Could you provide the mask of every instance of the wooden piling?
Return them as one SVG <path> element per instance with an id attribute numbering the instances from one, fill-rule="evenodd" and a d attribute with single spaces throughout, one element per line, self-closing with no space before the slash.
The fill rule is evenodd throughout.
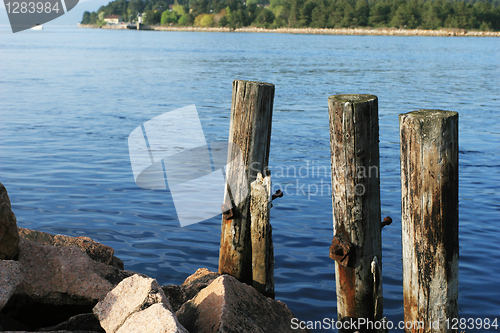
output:
<path id="1" fill-rule="evenodd" d="M 250 205 L 251 225 L 252 263 L 253 287 L 265 296 L 275 298 L 274 285 L 274 252 L 272 240 L 272 227 L 270 223 L 271 195 L 271 176 L 264 177 L 259 173 L 256 180 L 251 183 L 251 201 Z"/>
<path id="2" fill-rule="evenodd" d="M 223 215 L 222 220 L 220 252 L 219 261 L 219 273 L 229 274 L 235 277 L 240 281 L 252 285 L 252 256 L 250 226 L 251 222 L 250 211 L 250 196 L 240 195 L 241 200 L 230 212 L 227 208 L 233 206 L 232 202 L 235 196 L 234 187 L 230 189 L 230 184 L 240 184 L 239 193 L 250 193 L 250 183 L 256 179 L 258 173 L 266 174 L 268 164 L 271 132 L 272 112 L 275 87 L 271 84 L 260 82 L 234 80 L 233 88 L 229 140 L 231 147 L 228 156 L 228 165 L 226 173 L 227 184 L 224 205 L 226 211 Z M 234 164 L 235 156 L 240 152 L 242 156 L 243 165 Z"/>
<path id="3" fill-rule="evenodd" d="M 381 320 L 383 306 L 381 272 L 382 259 L 381 242 L 381 224 L 379 166 L 379 149 L 378 102 L 377 97 L 372 95 L 336 95 L 328 97 L 331 152 L 333 219 L 334 239 L 330 251 L 330 257 L 336 260 L 335 270 L 336 276 L 338 321 L 347 321 L 363 318 L 372 322 Z M 359 327 L 360 332 L 375 331 L 364 327 Z M 350 331 L 341 329 L 340 332 Z"/>
<path id="4" fill-rule="evenodd" d="M 404 315 L 405 321 L 422 321 L 426 326 L 420 330 L 410 330 L 414 332 L 453 332 L 445 325 L 448 318 L 450 326 L 452 318 L 458 318 L 458 258 L 459 250 L 458 227 L 458 116 L 456 112 L 437 110 L 422 110 L 399 115 L 401 145 L 400 149 L 402 198 L 402 235 L 403 269 Z"/>

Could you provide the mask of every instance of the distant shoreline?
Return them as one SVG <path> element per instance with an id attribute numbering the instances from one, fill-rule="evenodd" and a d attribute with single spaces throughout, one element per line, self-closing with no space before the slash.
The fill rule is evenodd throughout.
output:
<path id="1" fill-rule="evenodd" d="M 369 35 L 392 36 L 436 36 L 441 37 L 445 36 L 474 37 L 500 37 L 500 32 L 496 31 L 469 31 L 462 29 L 445 29 L 435 30 L 413 29 L 379 28 L 341 28 L 337 29 L 303 28 L 284 28 L 270 29 L 251 27 L 246 27 L 234 29 L 226 27 L 191 27 L 169 26 L 152 26 L 144 30 L 168 31 L 203 32 L 226 32 L 269 33 L 313 34 L 346 35 Z M 103 26 L 102 29 L 126 29 L 126 25 L 116 25 L 114 26 Z M 77 27 L 88 28 L 99 28 L 95 25 L 83 25 L 81 24 Z"/>

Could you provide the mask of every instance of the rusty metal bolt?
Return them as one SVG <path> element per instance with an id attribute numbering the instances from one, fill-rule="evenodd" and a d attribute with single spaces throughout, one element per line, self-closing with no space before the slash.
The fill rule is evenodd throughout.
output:
<path id="1" fill-rule="evenodd" d="M 381 228 L 385 227 L 386 226 L 391 224 L 392 222 L 392 218 L 388 216 L 386 217 L 385 217 L 383 221 L 381 223 Z"/>
<path id="2" fill-rule="evenodd" d="M 271 200 L 276 200 L 274 199 L 279 198 L 283 197 L 284 194 L 283 193 L 281 190 L 277 190 L 275 193 L 275 194 L 272 195 Z"/>
<path id="3" fill-rule="evenodd" d="M 354 254 L 353 252 L 354 246 L 352 243 L 343 240 L 337 236 L 335 236 L 332 241 L 332 245 L 330 247 L 330 258 L 336 261 L 341 265 L 345 267 L 349 266 L 353 260 Z"/>

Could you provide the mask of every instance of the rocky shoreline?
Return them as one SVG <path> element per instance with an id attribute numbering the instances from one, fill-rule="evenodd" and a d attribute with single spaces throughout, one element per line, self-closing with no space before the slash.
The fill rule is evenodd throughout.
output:
<path id="1" fill-rule="evenodd" d="M 114 255 L 114 250 L 87 237 L 75 237 L 56 235 L 18 227 L 5 187 L 0 182 L 0 332 L 14 332 L 133 333 L 157 333 L 176 332 L 180 333 L 253 332 L 279 333 L 284 332 L 308 332 L 308 330 L 293 330 L 290 325 L 294 315 L 284 303 L 264 296 L 247 284 L 241 283 L 229 275 L 221 275 L 204 268 L 199 269 L 179 286 L 175 285 L 160 286 L 157 281 L 143 274 L 124 270 L 123 262 Z"/>
<path id="2" fill-rule="evenodd" d="M 208 32 L 229 32 L 252 33 L 279 33 L 302 34 L 318 34 L 341 35 L 365 35 L 388 36 L 425 36 L 448 37 L 454 36 L 469 37 L 500 37 L 500 31 L 469 31 L 462 29 L 445 29 L 435 30 L 413 29 L 379 28 L 341 28 L 337 29 L 303 28 L 284 28 L 270 29 L 251 27 L 247 27 L 234 29 L 226 27 L 191 27 L 169 26 L 152 26 L 145 30 L 168 31 Z M 117 25 L 107 26 L 100 27 L 106 29 L 127 29 L 125 25 Z M 100 28 L 95 25 L 80 25 L 77 27 L 88 28 Z"/>

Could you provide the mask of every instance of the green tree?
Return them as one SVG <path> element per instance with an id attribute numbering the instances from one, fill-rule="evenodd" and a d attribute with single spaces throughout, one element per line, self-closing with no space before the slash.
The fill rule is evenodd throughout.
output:
<path id="1" fill-rule="evenodd" d="M 233 16 L 234 16 L 233 12 L 229 6 L 227 6 L 225 10 L 226 12 L 224 16 L 225 17 L 227 22 L 226 22 L 225 26 L 231 26 L 233 28 L 235 27 L 232 24 L 233 20 L 234 20 Z"/>
<path id="2" fill-rule="evenodd" d="M 162 14 L 159 10 L 153 11 L 155 10 L 146 10 L 145 12 L 144 23 L 150 25 L 157 25 L 161 23 L 161 20 Z"/>
<path id="3" fill-rule="evenodd" d="M 357 21 L 357 25 L 362 26 L 368 26 L 369 22 L 370 9 L 367 1 L 365 0 L 357 0 L 355 8 L 355 12 Z"/>
<path id="4" fill-rule="evenodd" d="M 233 18 L 233 22 L 231 22 L 232 26 L 236 28 L 242 27 L 250 25 L 251 21 L 250 22 L 248 12 L 242 9 L 239 9 L 234 13 Z"/>
<path id="5" fill-rule="evenodd" d="M 316 6 L 313 10 L 311 14 L 311 22 L 310 26 L 316 28 L 326 28 L 327 26 L 328 18 L 326 10 L 324 7 Z"/>
<path id="6" fill-rule="evenodd" d="M 299 18 L 300 18 L 299 22 L 299 26 L 303 27 L 307 27 L 311 24 L 312 20 L 312 13 L 316 5 L 312 0 L 306 0 L 308 1 L 304 2 L 299 11 Z"/>
<path id="7" fill-rule="evenodd" d="M 455 2 L 453 5 L 453 9 L 454 13 L 453 17 L 455 24 L 454 28 L 465 28 L 467 24 L 467 22 L 466 7 L 464 2 L 460 1 L 461 2 Z"/>
<path id="8" fill-rule="evenodd" d="M 128 7 L 131 11 L 130 15 L 131 14 L 134 17 L 138 16 L 136 15 L 144 12 L 146 6 L 144 1 L 140 0 L 130 0 Z"/>
<path id="9" fill-rule="evenodd" d="M 127 5 L 126 1 L 124 4 L 123 2 L 121 13 L 122 18 L 126 23 L 128 20 Z"/>
<path id="10" fill-rule="evenodd" d="M 171 23 L 173 24 L 178 22 L 178 18 L 177 14 L 173 11 L 172 11 L 167 10 L 163 12 L 161 16 L 161 25 L 167 25 Z"/>
<path id="11" fill-rule="evenodd" d="M 210 10 L 210 4 L 208 0 L 191 0 L 189 5 L 190 7 L 190 13 L 195 17 L 199 16 L 201 14 L 208 13 Z"/>
<path id="12" fill-rule="evenodd" d="M 204 14 L 200 21 L 200 25 L 203 27 L 209 27 L 213 25 L 213 16 L 208 14 Z"/>
<path id="13" fill-rule="evenodd" d="M 275 17 L 272 11 L 266 8 L 262 8 L 256 17 L 254 21 L 255 25 L 259 27 L 263 27 L 268 28 L 274 22 L 275 18 Z"/>
<path id="14" fill-rule="evenodd" d="M 343 5 L 342 12 L 343 13 L 342 18 L 340 22 L 340 26 L 343 27 L 350 27 L 357 24 L 356 15 L 355 9 L 353 7 L 349 2 L 345 2 Z"/>
<path id="15" fill-rule="evenodd" d="M 396 11 L 390 23 L 390 25 L 394 27 L 403 28 L 407 27 L 408 21 L 409 21 L 409 17 L 406 4 L 398 6 L 396 10 Z"/>
<path id="16" fill-rule="evenodd" d="M 477 20 L 481 22 L 480 30 L 500 30 L 500 5 L 493 6 L 491 3 L 483 2 L 479 2 L 474 5 L 476 13 Z"/>
<path id="17" fill-rule="evenodd" d="M 218 24 L 219 27 L 226 27 L 229 23 L 228 19 L 227 19 L 226 15 L 223 15 L 219 21 Z"/>
<path id="18" fill-rule="evenodd" d="M 434 30 L 442 27 L 443 23 L 441 9 L 438 4 L 432 1 L 425 2 L 425 4 L 422 15 L 422 27 L 425 29 L 430 29 Z"/>
<path id="19" fill-rule="evenodd" d="M 492 30 L 491 27 L 491 25 L 484 21 L 483 21 L 480 26 L 480 30 L 483 31 L 488 31 Z"/>
<path id="20" fill-rule="evenodd" d="M 86 11 L 83 14 L 83 15 L 82 19 L 81 24 L 90 24 L 90 12 Z"/>
<path id="21" fill-rule="evenodd" d="M 172 8 L 172 11 L 179 16 L 185 15 L 187 12 L 184 6 L 178 4 L 177 0 L 176 0 Z"/>
<path id="22" fill-rule="evenodd" d="M 284 5 L 284 9 L 282 14 L 283 14 L 287 15 L 288 21 L 288 26 L 291 27 L 298 27 L 300 24 L 299 19 L 300 21 L 300 14 L 299 10 L 302 4 L 302 0 L 288 0 Z"/>
<path id="23" fill-rule="evenodd" d="M 97 22 L 97 14 L 94 12 L 93 11 L 90 15 L 89 24 L 96 24 Z"/>
<path id="24" fill-rule="evenodd" d="M 213 13 L 220 13 L 227 5 L 225 0 L 212 0 L 211 3 L 211 9 Z"/>
<path id="25" fill-rule="evenodd" d="M 391 9 L 391 7 L 387 2 L 383 1 L 376 1 L 372 7 L 370 13 L 369 21 L 370 25 L 377 26 L 387 26 L 390 19 Z"/>
<path id="26" fill-rule="evenodd" d="M 190 14 L 186 14 L 182 16 L 181 16 L 178 21 L 178 24 L 182 26 L 190 26 L 193 24 L 194 20 L 193 16 Z"/>

